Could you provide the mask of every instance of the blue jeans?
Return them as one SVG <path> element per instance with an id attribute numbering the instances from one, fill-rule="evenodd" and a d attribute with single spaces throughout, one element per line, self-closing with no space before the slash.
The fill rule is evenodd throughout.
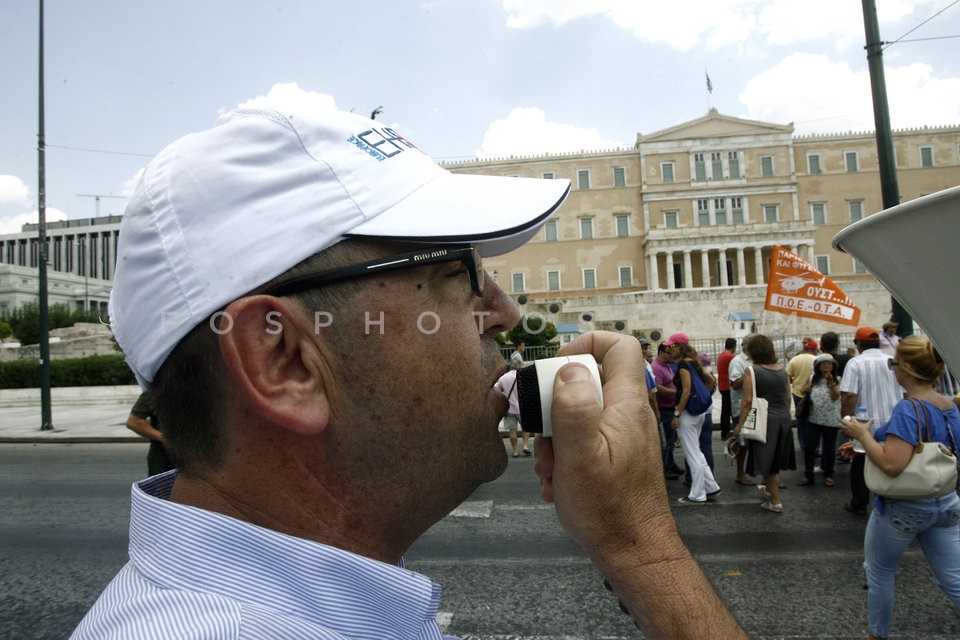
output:
<path id="1" fill-rule="evenodd" d="M 677 469 L 675 458 L 675 444 L 677 440 L 677 432 L 672 427 L 672 423 L 674 408 L 668 408 L 660 407 L 661 415 L 661 424 L 664 434 L 664 438 L 662 452 L 663 463 L 665 472 L 673 471 Z"/>
<path id="2" fill-rule="evenodd" d="M 917 539 L 939 585 L 960 612 L 960 498 L 954 492 L 943 498 L 916 500 L 884 500 L 883 509 L 876 509 L 872 512 L 865 534 L 865 565 L 868 587 L 868 620 L 870 633 L 880 638 L 889 637 L 894 601 L 894 579 L 901 558 L 912 540 Z"/>

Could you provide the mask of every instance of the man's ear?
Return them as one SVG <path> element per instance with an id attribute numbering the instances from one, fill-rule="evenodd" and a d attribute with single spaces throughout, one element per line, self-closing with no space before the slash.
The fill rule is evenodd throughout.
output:
<path id="1" fill-rule="evenodd" d="M 312 325 L 307 313 L 296 303 L 286 298 L 259 295 L 241 298 L 231 303 L 222 314 L 218 328 L 221 353 L 233 386 L 246 408 L 258 414 L 263 420 L 301 435 L 313 435 L 324 430 L 329 422 L 330 408 L 324 382 L 321 373 L 326 367 L 317 362 L 319 352 L 313 345 Z"/>

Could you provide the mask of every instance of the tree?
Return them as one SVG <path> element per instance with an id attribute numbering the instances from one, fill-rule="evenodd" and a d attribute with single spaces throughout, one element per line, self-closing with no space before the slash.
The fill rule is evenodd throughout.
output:
<path id="1" fill-rule="evenodd" d="M 13 330 L 10 324 L 4 320 L 0 320 L 0 341 L 6 340 L 8 338 L 13 334 Z"/>
<path id="2" fill-rule="evenodd" d="M 515 345 L 522 341 L 528 346 L 544 346 L 552 342 L 557 337 L 557 327 L 552 323 L 548 322 L 540 315 L 531 314 L 521 318 L 520 322 L 510 330 L 506 334 L 508 340 Z"/>

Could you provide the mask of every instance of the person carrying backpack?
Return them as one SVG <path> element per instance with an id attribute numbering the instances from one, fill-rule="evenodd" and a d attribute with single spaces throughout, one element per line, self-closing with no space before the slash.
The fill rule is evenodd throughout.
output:
<path id="1" fill-rule="evenodd" d="M 700 433 L 706 414 L 712 407 L 712 393 L 716 386 L 715 378 L 701 366 L 697 352 L 689 343 L 689 336 L 684 333 L 677 333 L 670 336 L 664 343 L 670 349 L 671 356 L 678 366 L 674 381 L 677 391 L 677 401 L 671 426 L 678 431 L 687 465 L 691 472 L 691 483 L 688 495 L 679 499 L 679 503 L 685 505 L 705 505 L 708 500 L 720 494 L 721 490 L 699 446 Z"/>

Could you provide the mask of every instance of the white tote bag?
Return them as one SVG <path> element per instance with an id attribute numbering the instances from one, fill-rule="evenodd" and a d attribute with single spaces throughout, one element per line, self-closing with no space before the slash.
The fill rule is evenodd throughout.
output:
<path id="1" fill-rule="evenodd" d="M 741 437 L 745 440 L 753 440 L 762 443 L 766 443 L 768 400 L 758 397 L 756 389 L 756 374 L 754 368 L 750 365 L 751 376 L 752 398 L 751 407 L 746 417 L 740 432 Z"/>

